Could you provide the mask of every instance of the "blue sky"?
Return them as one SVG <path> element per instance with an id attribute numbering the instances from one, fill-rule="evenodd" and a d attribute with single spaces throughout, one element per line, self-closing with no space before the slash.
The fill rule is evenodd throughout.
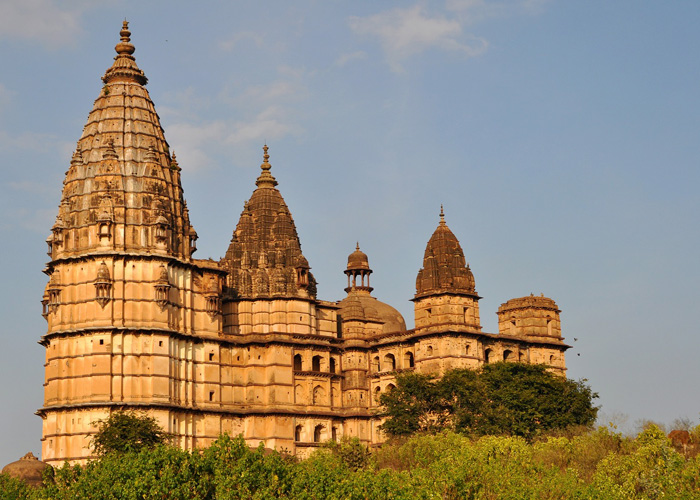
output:
<path id="1" fill-rule="evenodd" d="M 561 307 L 570 378 L 586 378 L 599 395 L 603 413 L 631 431 L 639 418 L 669 422 L 683 416 L 699 423 L 700 329 L 694 321 L 699 301 L 700 125 L 700 2 L 660 1 L 453 0 L 429 2 L 181 2 L 2 0 L 0 4 L 0 228 L 1 232 L 0 348 L 0 466 L 40 447 L 40 419 L 32 414 L 42 405 L 43 349 L 36 343 L 47 328 L 39 310 L 44 287 L 45 241 L 56 214 L 64 172 L 114 52 L 122 19 L 129 19 L 137 62 L 149 78 L 148 86 L 172 149 L 178 157 L 192 222 L 199 234 L 197 257 L 221 258 L 259 171 L 264 141 L 270 146 L 272 171 L 293 214 L 305 254 L 319 283 L 319 298 L 339 301 L 344 295 L 346 259 L 357 241 L 370 258 L 374 295 L 398 308 L 412 326 L 412 296 L 426 243 L 437 224 L 441 203 L 475 275 L 484 330 L 496 332 L 496 308 L 510 298 L 542 292 Z"/>

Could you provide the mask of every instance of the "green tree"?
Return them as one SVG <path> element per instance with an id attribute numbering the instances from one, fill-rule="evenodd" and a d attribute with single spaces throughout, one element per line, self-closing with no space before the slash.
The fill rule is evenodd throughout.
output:
<path id="1" fill-rule="evenodd" d="M 592 401 L 598 396 L 582 381 L 575 381 L 550 373 L 544 366 L 518 363 L 495 363 L 483 366 L 480 370 L 461 369 L 449 371 L 440 379 L 413 373 L 397 375 L 397 386 L 393 391 L 383 394 L 380 399 L 387 420 L 382 426 L 383 430 L 392 436 L 404 436 L 419 432 L 453 429 L 460 433 L 480 435 L 503 434 L 531 438 L 544 431 L 566 428 L 572 426 L 592 426 L 598 412 Z"/>
<path id="2" fill-rule="evenodd" d="M 111 453 L 122 453 L 154 448 L 156 446 L 167 442 L 167 435 L 160 427 L 155 418 L 147 416 L 146 414 L 128 411 L 113 412 L 107 419 L 98 422 L 98 430 L 91 442 L 91 446 L 97 455 L 102 456 Z"/>
<path id="3" fill-rule="evenodd" d="M 390 391 L 380 394 L 379 403 L 385 407 L 385 414 L 388 418 L 382 426 L 383 430 L 392 436 L 405 436 L 420 432 L 433 430 L 441 414 L 441 406 L 442 401 L 436 381 L 433 376 L 410 372 L 398 375 L 396 382 L 396 387 Z"/>

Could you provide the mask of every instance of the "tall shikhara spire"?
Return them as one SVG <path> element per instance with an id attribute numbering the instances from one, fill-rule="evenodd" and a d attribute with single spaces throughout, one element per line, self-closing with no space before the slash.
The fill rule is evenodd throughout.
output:
<path id="1" fill-rule="evenodd" d="M 47 348 L 44 405 L 38 412 L 43 418 L 43 458 L 52 463 L 88 458 L 92 424 L 117 408 L 138 407 L 147 411 L 177 402 L 194 407 L 192 391 L 181 390 L 169 377 L 168 364 L 158 364 L 154 359 L 166 359 L 174 337 L 215 336 L 221 329 L 219 294 L 222 272 L 214 265 L 205 266 L 192 258 L 196 234 L 190 223 L 182 191 L 179 166 L 166 141 L 159 119 L 145 86 L 147 79 L 136 63 L 128 25 L 124 22 L 114 61 L 103 77 L 104 85 L 93 106 L 66 173 L 58 214 L 47 241 L 50 259 L 45 270 L 49 277 L 42 302 L 49 329 L 40 342 Z"/>
<path id="2" fill-rule="evenodd" d="M 58 215 L 49 240 L 51 259 L 79 256 L 96 251 L 147 252 L 188 260 L 193 252 L 196 234 L 189 221 L 180 180 L 180 169 L 170 151 L 152 101 L 145 87 L 147 79 L 135 62 L 127 21 L 123 22 L 120 41 L 115 48 L 117 54 L 113 63 L 103 77 L 104 87 L 95 101 L 67 172 Z"/>

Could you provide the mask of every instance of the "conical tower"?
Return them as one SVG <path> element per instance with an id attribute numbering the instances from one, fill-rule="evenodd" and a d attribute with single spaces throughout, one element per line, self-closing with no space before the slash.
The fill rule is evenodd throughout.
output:
<path id="1" fill-rule="evenodd" d="M 153 104 L 145 87 L 147 79 L 135 62 L 128 24 L 124 21 L 113 64 L 102 78 L 104 85 L 89 115 L 66 174 L 59 212 L 52 230 L 49 252 L 53 260 L 78 257 L 97 252 L 147 253 L 171 257 L 187 261 L 195 248 L 196 234 L 189 221 L 180 180 L 180 168 L 170 150 Z"/>
<path id="2" fill-rule="evenodd" d="M 255 183 L 256 187 L 250 199 L 246 202 L 226 253 L 220 264 L 229 272 L 228 285 L 231 296 L 236 299 L 236 306 L 228 309 L 226 324 L 235 332 L 244 333 L 252 332 L 254 323 L 257 330 L 307 332 L 315 327 L 309 304 L 316 301 L 316 282 L 310 271 L 309 263 L 302 253 L 300 242 L 292 216 L 277 186 L 277 180 L 272 176 L 267 144 L 265 145 L 261 172 Z M 273 320 L 271 315 L 283 312 L 286 319 L 288 313 L 303 325 L 292 326 Z M 254 308 L 257 312 L 256 317 L 251 316 Z M 298 319 L 295 312 L 300 312 Z"/>
<path id="3" fill-rule="evenodd" d="M 114 409 L 135 406 L 148 410 L 177 402 L 186 407 L 194 403 L 193 389 L 185 389 L 193 375 L 171 373 L 175 366 L 168 361 L 175 343 L 184 349 L 183 360 L 194 355 L 183 338 L 199 336 L 215 336 L 221 331 L 220 292 L 224 273 L 215 265 L 192 259 L 197 235 L 190 223 L 180 179 L 180 168 L 169 147 L 153 104 L 145 87 L 147 79 L 135 62 L 128 24 L 124 21 L 113 64 L 102 78 L 104 84 L 93 106 L 65 176 L 64 185 L 56 221 L 48 239 L 50 260 L 45 271 L 50 276 L 43 300 L 48 329 L 41 342 L 47 349 L 44 407 L 38 411 L 43 420 L 43 459 L 49 463 L 86 459 L 90 454 L 90 435 L 96 430 L 92 424 Z M 161 412 L 162 426 L 177 435 L 168 412 Z"/>
<path id="4" fill-rule="evenodd" d="M 471 270 L 465 259 L 461 245 L 446 223 L 443 208 L 441 207 L 439 224 L 427 244 L 423 261 L 423 267 L 419 270 L 416 281 L 416 293 L 414 297 L 415 323 L 416 329 L 437 326 L 464 329 L 477 332 L 481 330 L 478 303 L 479 297 L 475 289 L 475 281 Z"/>

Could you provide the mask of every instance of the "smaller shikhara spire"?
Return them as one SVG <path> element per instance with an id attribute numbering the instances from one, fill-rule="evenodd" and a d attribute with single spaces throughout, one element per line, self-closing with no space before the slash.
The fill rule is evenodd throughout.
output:
<path id="1" fill-rule="evenodd" d="M 125 19 L 120 34 L 121 38 L 115 47 L 117 54 L 112 65 L 106 72 L 102 79 L 105 84 L 118 80 L 125 81 L 132 81 L 141 85 L 146 85 L 148 80 L 143 72 L 137 65 L 134 57 L 135 47 L 130 41 L 130 37 L 131 33 L 128 28 L 128 23 Z"/>
<path id="2" fill-rule="evenodd" d="M 225 256 L 222 260 L 223 266 L 230 271 L 229 285 L 241 298 L 259 297 L 316 298 L 316 283 L 307 260 L 302 254 L 300 241 L 290 211 L 277 187 L 278 182 L 270 173 L 271 166 L 269 162 L 268 145 L 263 146 L 264 153 L 261 173 L 255 183 L 257 187 L 244 207 Z"/>
<path id="3" fill-rule="evenodd" d="M 261 173 L 256 181 L 256 186 L 261 187 L 270 187 L 274 188 L 278 184 L 274 176 L 270 173 L 271 165 L 269 161 L 268 147 L 266 143 L 263 147 L 264 154 L 263 157 L 263 162 L 261 165 L 262 172 Z"/>
<path id="4" fill-rule="evenodd" d="M 418 273 L 416 283 L 416 297 L 438 293 L 454 293 L 472 295 L 476 296 L 474 277 L 470 268 L 466 263 L 463 251 L 458 240 L 449 228 L 445 220 L 444 208 L 441 204 L 439 224 L 427 244 L 424 256 L 423 267 Z"/>

